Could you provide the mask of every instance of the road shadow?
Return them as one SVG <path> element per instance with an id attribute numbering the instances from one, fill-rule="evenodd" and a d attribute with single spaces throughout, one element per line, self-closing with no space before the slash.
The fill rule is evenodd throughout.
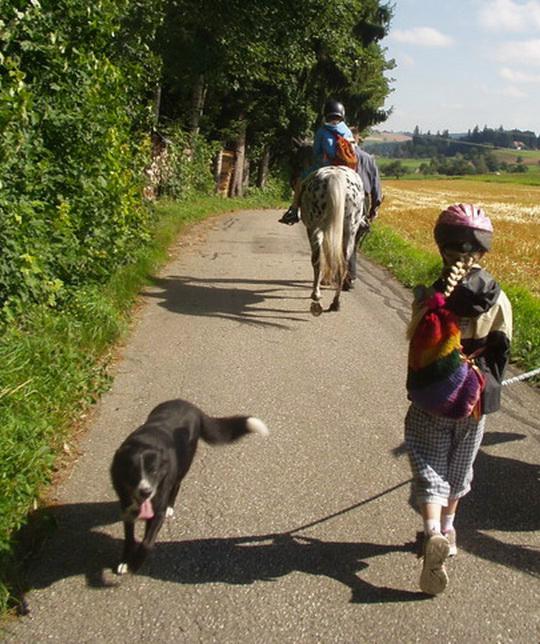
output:
<path id="1" fill-rule="evenodd" d="M 284 533 L 178 541 L 159 541 L 144 566 L 138 574 L 170 583 L 198 585 L 217 582 L 235 585 L 248 585 L 261 581 L 270 582 L 295 572 L 327 577 L 346 585 L 351 591 L 350 601 L 354 603 L 385 603 L 423 600 L 428 597 L 422 593 L 371 584 L 358 575 L 369 566 L 368 559 L 396 552 L 414 552 L 415 543 L 395 544 L 378 544 L 363 542 L 329 542 L 298 534 Z M 85 578 L 87 586 L 97 589 L 111 588 L 123 583 L 126 578 L 117 576 L 112 572 L 118 563 L 123 541 L 106 533 L 102 528 L 118 521 L 119 508 L 116 502 L 56 505 L 39 511 L 33 521 L 45 521 L 56 528 L 43 547 L 28 563 L 26 592 L 31 588 L 46 588 L 65 578 L 80 576 Z M 315 525 L 364 504 L 367 500 L 308 524 Z M 166 539 L 165 527 L 161 538 Z M 301 526 L 296 532 L 309 526 Z"/>
<path id="2" fill-rule="evenodd" d="M 395 552 L 413 552 L 414 544 L 387 545 L 362 542 L 329 542 L 301 535 L 278 534 L 235 538 L 208 539 L 189 541 L 159 543 L 142 573 L 152 578 L 174 583 L 188 584 L 223 583 L 234 585 L 249 585 L 260 581 L 271 582 L 295 572 L 330 578 L 350 588 L 350 603 L 382 603 L 416 601 L 426 599 L 424 593 L 373 585 L 357 574 L 368 568 L 367 560 Z"/>
<path id="3" fill-rule="evenodd" d="M 540 551 L 532 546 L 508 543 L 490 535 L 484 534 L 485 531 L 512 532 L 532 532 L 540 530 L 540 501 L 539 486 L 540 466 L 511 458 L 494 455 L 481 448 L 474 464 L 474 478 L 471 491 L 460 503 L 456 520 L 456 526 L 458 533 L 458 548 L 466 551 L 480 558 L 536 576 L 540 576 Z M 525 434 L 506 432 L 486 432 L 482 443 L 483 447 L 527 439 Z M 408 503 L 417 511 L 412 486 Z M 406 454 L 403 444 L 394 450 L 395 455 Z"/>
<path id="4" fill-rule="evenodd" d="M 290 280 L 276 280 L 275 281 L 215 278 L 201 279 L 188 276 L 172 276 L 165 278 L 153 278 L 152 283 L 160 292 L 147 290 L 142 293 L 144 297 L 158 299 L 158 305 L 174 313 L 195 316 L 222 318 L 252 325 L 290 329 L 290 322 L 306 322 L 310 316 L 308 304 L 300 310 L 293 310 L 286 308 L 263 307 L 270 300 L 296 299 L 308 302 L 310 282 Z M 305 295 L 292 296 L 284 291 L 293 288 L 305 288 Z M 239 283 L 250 287 L 238 288 Z"/>

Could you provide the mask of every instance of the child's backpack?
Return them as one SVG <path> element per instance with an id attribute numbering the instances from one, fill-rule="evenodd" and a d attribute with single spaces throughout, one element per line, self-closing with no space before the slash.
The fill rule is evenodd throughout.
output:
<path id="1" fill-rule="evenodd" d="M 446 296 L 437 292 L 425 302 L 423 312 L 410 337 L 407 382 L 408 398 L 418 407 L 437 416 L 453 419 L 463 419 L 472 415 L 480 417 L 480 399 L 484 386 L 484 378 L 471 357 L 467 358 L 463 353 L 461 347 L 461 333 L 457 316 L 446 307 Z"/>
<path id="2" fill-rule="evenodd" d="M 329 132 L 331 132 L 335 140 L 335 154 L 333 158 L 329 160 L 332 165 L 342 165 L 350 168 L 356 171 L 357 163 L 357 158 L 353 143 L 334 130 L 327 128 Z"/>

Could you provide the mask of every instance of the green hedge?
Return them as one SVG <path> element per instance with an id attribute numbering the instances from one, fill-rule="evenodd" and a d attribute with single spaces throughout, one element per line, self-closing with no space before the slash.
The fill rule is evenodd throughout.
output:
<path id="1" fill-rule="evenodd" d="M 141 177 L 151 147 L 138 144 L 142 136 L 136 132 L 148 123 L 150 98 L 147 78 L 154 63 L 147 46 L 156 25 L 143 21 L 145 32 L 130 35 L 131 48 L 121 46 L 128 37 L 133 12 L 141 12 L 150 1 L 104 0 L 89 3 L 82 0 L 0 0 L 0 225 L 0 321 L 15 317 L 31 303 L 57 304 L 71 286 L 106 279 L 111 270 L 125 262 L 140 244 L 148 239 L 149 211 L 141 205 Z"/>

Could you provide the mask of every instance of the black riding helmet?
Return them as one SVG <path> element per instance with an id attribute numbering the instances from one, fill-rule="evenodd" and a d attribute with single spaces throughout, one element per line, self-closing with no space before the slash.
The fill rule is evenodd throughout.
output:
<path id="1" fill-rule="evenodd" d="M 342 103 L 334 99 L 328 99 L 324 106 L 324 114 L 325 118 L 337 117 L 343 120 L 345 117 L 345 109 Z"/>

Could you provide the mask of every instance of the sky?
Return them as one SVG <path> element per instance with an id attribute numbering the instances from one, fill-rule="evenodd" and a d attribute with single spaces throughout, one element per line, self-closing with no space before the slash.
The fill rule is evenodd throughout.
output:
<path id="1" fill-rule="evenodd" d="M 392 113 L 387 121 L 377 126 L 377 130 L 404 131 L 411 132 L 417 124 L 423 133 L 429 130 L 433 133 L 447 129 L 451 132 L 466 132 L 477 125 L 481 127 L 530 130 L 540 135 L 540 0 L 389 0 L 395 6 L 389 34 L 381 43 L 387 50 L 387 58 L 395 59 L 396 67 L 386 74 L 393 79 L 390 86 L 393 90 L 386 100 L 385 109 L 392 108 Z"/>

